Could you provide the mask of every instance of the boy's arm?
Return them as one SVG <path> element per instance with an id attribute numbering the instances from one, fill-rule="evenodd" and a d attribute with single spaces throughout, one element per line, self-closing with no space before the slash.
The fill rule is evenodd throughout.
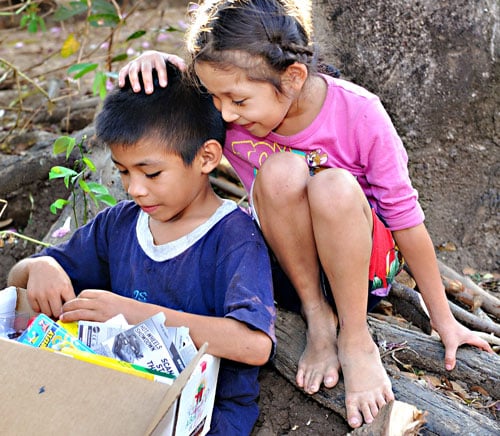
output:
<path id="1" fill-rule="evenodd" d="M 480 338 L 468 329 L 456 321 L 450 309 L 440 274 L 434 249 L 431 239 L 423 223 L 417 226 L 402 230 L 394 231 L 393 236 L 416 281 L 430 315 L 432 325 L 439 333 L 446 350 L 445 359 L 446 369 L 450 370 L 454 368 L 456 361 L 456 349 L 463 344 L 470 344 L 489 352 L 493 352 L 488 343 Z"/>
<path id="2" fill-rule="evenodd" d="M 64 302 L 75 298 L 75 293 L 69 277 L 61 266 L 54 258 L 47 256 L 40 256 L 42 257 L 28 258 L 24 259 L 15 264 L 9 273 L 7 281 L 8 286 L 14 286 L 27 289 L 27 295 L 31 308 L 36 312 L 41 312 L 52 317 L 58 318 L 62 311 L 62 306 Z"/>
<path id="3" fill-rule="evenodd" d="M 170 309 L 157 305 L 141 302 L 106 291 L 89 289 L 81 292 L 78 297 L 64 304 L 61 319 L 64 323 L 83 319 L 86 320 L 103 322 L 120 313 L 124 315 L 128 323 L 136 324 L 152 316 L 161 311 L 166 315 L 166 325 L 176 327 L 184 326 L 189 328 L 191 337 L 198 348 L 207 341 L 208 344 L 208 352 L 213 355 L 247 364 L 260 366 L 266 363 L 270 356 L 272 348 L 272 339 L 263 331 L 251 329 L 244 323 L 228 317 L 221 317 L 198 315 Z"/>

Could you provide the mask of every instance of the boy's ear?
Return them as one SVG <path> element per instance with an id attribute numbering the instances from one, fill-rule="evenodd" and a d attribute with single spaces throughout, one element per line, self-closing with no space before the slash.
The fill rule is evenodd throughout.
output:
<path id="1" fill-rule="evenodd" d="M 199 152 L 199 157 L 201 161 L 201 169 L 204 174 L 208 174 L 216 168 L 219 164 L 221 160 L 222 156 L 222 147 L 220 143 L 214 139 L 210 139 L 205 142 Z"/>

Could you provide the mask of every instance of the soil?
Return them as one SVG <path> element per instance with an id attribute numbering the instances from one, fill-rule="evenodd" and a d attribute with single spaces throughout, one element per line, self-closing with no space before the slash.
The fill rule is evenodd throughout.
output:
<path id="1" fill-rule="evenodd" d="M 74 56 L 64 60 L 58 53 L 68 32 L 72 31 L 79 36 L 85 22 L 77 19 L 62 24 L 52 21 L 49 14 L 46 21 L 47 31 L 45 36 L 27 34 L 26 29 L 19 29 L 15 19 L 3 17 L 0 23 L 0 57 L 15 65 L 17 69 L 40 83 L 47 83 L 51 80 L 59 80 L 60 96 L 70 99 L 91 97 L 91 84 L 84 78 L 79 84 L 69 80 L 65 72 L 67 67 L 76 61 Z M 270 435 L 346 434 L 348 427 L 342 418 L 320 405 L 297 389 L 276 372 L 272 365 L 267 365 L 261 372 L 261 395 L 260 400 L 261 414 L 253 434 L 261 436 Z M 26 155 L 30 153 L 29 144 L 12 142 L 12 136 L 24 137 L 27 132 L 46 131 L 55 135 L 72 133 L 68 123 L 39 115 L 40 122 L 35 122 L 36 116 L 49 111 L 45 102 L 38 96 L 28 93 L 34 88 L 28 85 L 24 90 L 24 110 L 16 114 L 5 108 L 19 95 L 11 73 L 7 80 L 0 82 L 0 116 L 2 123 L 0 134 L 0 158 L 4 163 L 11 155 Z M 43 179 L 7 194 L 8 205 L 0 220 L 13 219 L 7 227 L 39 240 L 44 238 L 57 217 L 49 212 L 49 205 L 57 198 L 66 195 L 66 190 L 58 184 Z M 182 32 L 157 33 L 158 29 L 170 27 L 184 29 L 185 2 L 179 1 L 177 5 L 173 2 L 146 2 L 129 18 L 126 30 L 113 39 L 121 42 L 129 34 L 144 27 L 151 36 L 126 44 L 132 56 L 148 47 L 182 55 Z M 487 248 L 478 235 L 475 246 L 468 245 L 466 253 L 458 243 L 439 247 L 438 254 L 450 266 L 460 271 L 472 266 L 468 272 L 496 273 L 487 269 L 493 264 L 498 264 L 498 260 L 490 261 L 491 248 Z M 8 271 L 15 262 L 39 249 L 38 245 L 19 239 L 11 240 L 4 238 L 0 243 L 0 289 L 5 285 Z M 97 50 L 97 57 L 103 58 L 105 53 L 98 48 L 105 40 L 108 30 L 92 28 L 87 43 L 88 48 Z M 414 171 L 415 185 L 433 187 L 437 183 L 428 183 L 433 172 Z M 95 106 L 90 113 L 79 113 L 81 125 L 74 124 L 73 129 L 83 128 L 86 124 L 91 122 L 95 111 Z M 433 158 L 426 149 L 429 162 L 446 160 L 437 148 Z M 447 210 L 439 211 L 440 203 L 433 203 L 433 216 L 446 217 Z M 464 161 L 458 172 L 465 176 L 471 172 L 468 163 Z M 457 233 L 455 241 L 462 241 L 461 235 Z M 439 224 L 433 227 L 435 233 L 439 231 Z M 466 263 L 470 259 L 474 259 L 473 265 Z M 52 3 L 44 2 L 49 10 Z M 72 92 L 77 97 L 68 97 Z M 427 192 L 427 197 L 432 197 L 432 193 Z M 150 7 L 159 3 L 161 7 Z M 18 126 L 14 127 L 18 115 Z M 495 222 L 498 229 L 498 215 Z M 0 172 L 3 165 L 0 161 Z"/>

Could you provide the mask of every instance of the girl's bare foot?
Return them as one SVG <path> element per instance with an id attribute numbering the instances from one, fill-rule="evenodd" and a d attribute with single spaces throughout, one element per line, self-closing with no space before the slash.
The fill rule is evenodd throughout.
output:
<path id="1" fill-rule="evenodd" d="M 357 331 L 352 335 L 341 330 L 338 340 L 339 354 L 339 359 L 342 369 L 345 387 L 347 420 L 350 426 L 354 428 L 360 427 L 363 422 L 371 423 L 382 407 L 394 398 L 390 380 L 383 366 L 378 349 L 367 329 L 361 332 Z"/>
<path id="2" fill-rule="evenodd" d="M 306 319 L 307 325 L 307 342 L 298 364 L 298 369 L 296 377 L 297 385 L 303 389 L 306 393 L 311 394 L 318 392 L 322 383 L 329 389 L 337 384 L 339 377 L 339 360 L 337 354 L 337 318 L 333 313 L 331 308 L 325 301 L 325 304 L 310 309 L 304 308 L 303 313 Z"/>

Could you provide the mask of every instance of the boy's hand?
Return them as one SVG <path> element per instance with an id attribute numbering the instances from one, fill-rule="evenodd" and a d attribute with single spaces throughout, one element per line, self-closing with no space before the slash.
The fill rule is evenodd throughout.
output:
<path id="1" fill-rule="evenodd" d="M 60 319 L 65 322 L 69 322 L 81 320 L 104 322 L 113 317 L 121 313 L 127 318 L 127 312 L 136 301 L 132 299 L 118 295 L 108 291 L 93 289 L 88 289 L 81 292 L 78 297 L 66 302 L 62 308 L 62 312 Z"/>
<path id="2" fill-rule="evenodd" d="M 65 301 L 75 298 L 75 293 L 71 281 L 69 277 L 60 265 L 54 258 L 48 256 L 44 256 L 28 260 L 29 275 L 26 287 L 27 289 L 27 297 L 31 307 L 36 312 L 41 312 L 53 318 L 58 318 L 62 311 L 62 306 Z"/>
<path id="3" fill-rule="evenodd" d="M 183 59 L 178 56 L 171 54 L 163 53 L 156 51 L 150 50 L 145 52 L 137 58 L 126 65 L 119 71 L 118 83 L 120 87 L 124 86 L 128 76 L 134 92 L 141 92 L 141 85 L 138 76 L 141 71 L 144 84 L 144 89 L 147 95 L 153 93 L 154 87 L 152 77 L 152 70 L 155 69 L 158 74 L 159 83 L 161 87 L 166 87 L 168 82 L 167 73 L 165 65 L 165 61 L 167 60 L 178 67 L 182 71 L 186 69 L 186 65 Z"/>
<path id="4" fill-rule="evenodd" d="M 445 327 L 440 328 L 436 327 L 437 330 L 445 347 L 445 368 L 449 371 L 453 370 L 456 364 L 456 353 L 459 346 L 466 344 L 474 346 L 489 353 L 493 353 L 493 351 L 489 344 L 467 328 L 454 319 L 451 324 Z"/>

